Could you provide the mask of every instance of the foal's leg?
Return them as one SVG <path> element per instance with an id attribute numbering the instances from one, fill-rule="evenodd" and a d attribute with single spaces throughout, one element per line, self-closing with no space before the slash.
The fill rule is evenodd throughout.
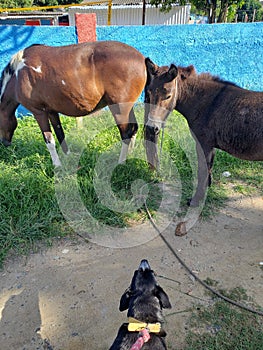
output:
<path id="1" fill-rule="evenodd" d="M 61 166 L 61 164 L 55 145 L 55 141 L 51 131 L 51 128 L 49 122 L 48 113 L 43 113 L 45 114 L 36 114 L 34 115 L 37 122 L 41 130 L 48 149 L 50 153 L 52 160 L 52 162 L 55 167 L 60 166 Z"/>
<path id="2" fill-rule="evenodd" d="M 122 104 L 110 106 L 110 109 L 114 117 L 120 132 L 122 141 L 122 147 L 118 163 L 123 163 L 126 161 L 129 148 L 130 144 L 133 145 L 135 141 L 135 137 L 138 129 L 138 126 L 133 109 L 133 104 L 131 107 L 131 103 L 124 103 Z"/>
<path id="3" fill-rule="evenodd" d="M 148 126 L 146 121 L 144 128 L 144 136 L 146 153 L 148 164 L 150 168 L 150 169 L 155 170 L 159 168 L 158 145 L 159 134 L 154 132 L 153 128 Z"/>
<path id="4" fill-rule="evenodd" d="M 154 131 L 154 128 L 148 125 L 150 110 L 150 100 L 147 89 L 147 85 L 145 88 L 144 109 L 144 137 L 146 153 L 148 164 L 150 168 L 150 169 L 155 170 L 159 168 L 158 145 L 157 147 L 158 143 L 159 133 Z"/>
<path id="5" fill-rule="evenodd" d="M 55 112 L 51 113 L 49 113 L 49 117 L 57 138 L 61 146 L 64 153 L 67 154 L 69 153 L 68 147 L 65 140 L 65 136 L 64 132 L 59 116 L 59 114 Z"/>
<path id="6" fill-rule="evenodd" d="M 215 153 L 215 149 L 212 149 L 209 153 L 207 157 L 208 174 L 208 186 L 210 187 L 212 183 L 212 170 L 214 161 Z"/>
<path id="7" fill-rule="evenodd" d="M 198 206 L 200 201 L 204 199 L 207 188 L 207 187 L 211 185 L 212 179 L 212 168 L 214 159 L 215 151 L 214 149 L 209 147 L 210 148 L 202 147 L 197 141 L 196 146 L 196 147 L 198 162 L 198 182 L 196 192 L 193 197 L 190 201 L 190 206 Z"/>

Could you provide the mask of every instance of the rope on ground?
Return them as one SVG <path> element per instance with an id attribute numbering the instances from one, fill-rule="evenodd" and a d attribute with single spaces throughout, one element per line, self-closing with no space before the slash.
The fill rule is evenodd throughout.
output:
<path id="1" fill-rule="evenodd" d="M 259 311 L 237 302 L 225 296 L 211 287 L 198 277 L 186 264 L 180 257 L 175 250 L 164 236 L 155 223 L 151 215 L 147 206 L 147 205 L 145 200 L 144 205 L 145 209 L 151 223 L 163 241 L 183 267 L 189 272 L 189 274 L 193 276 L 195 280 L 196 280 L 205 288 L 214 294 L 221 299 L 237 307 L 238 307 L 247 311 L 258 315 L 263 316 L 263 312 Z"/>

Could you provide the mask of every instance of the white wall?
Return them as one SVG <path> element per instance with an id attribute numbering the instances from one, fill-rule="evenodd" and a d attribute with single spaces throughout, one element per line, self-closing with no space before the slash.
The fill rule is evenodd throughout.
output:
<path id="1" fill-rule="evenodd" d="M 184 24 L 188 23 L 190 16 L 190 5 L 182 6 L 173 5 L 172 9 L 169 13 L 164 13 L 160 12 L 160 9 L 146 4 L 146 8 L 145 25 L 159 25 Z M 111 25 L 138 25 L 142 24 L 142 4 L 138 5 L 112 5 Z M 96 13 L 97 21 L 97 25 L 107 25 L 108 15 L 108 6 L 104 5 L 95 6 L 75 7 L 69 8 L 69 25 L 75 25 L 75 13 Z"/>

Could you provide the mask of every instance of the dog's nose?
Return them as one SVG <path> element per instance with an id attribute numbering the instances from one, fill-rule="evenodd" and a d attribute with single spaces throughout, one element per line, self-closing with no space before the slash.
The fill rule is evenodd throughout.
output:
<path id="1" fill-rule="evenodd" d="M 140 264 L 139 266 L 139 270 L 140 269 L 144 271 L 147 270 L 151 270 L 150 266 L 147 260 L 145 259 L 143 259 Z"/>

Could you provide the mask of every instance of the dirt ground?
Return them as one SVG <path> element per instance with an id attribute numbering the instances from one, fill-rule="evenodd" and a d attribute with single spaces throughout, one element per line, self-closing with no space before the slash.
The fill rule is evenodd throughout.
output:
<path id="1" fill-rule="evenodd" d="M 168 348 L 174 350 L 183 348 L 184 335 L 188 327 L 189 309 L 194 305 L 210 302 L 203 287 L 190 276 L 159 237 L 156 237 L 146 243 L 128 248 L 111 248 L 92 243 L 87 243 L 80 238 L 74 240 L 62 239 L 49 249 L 44 249 L 26 258 L 10 259 L 0 273 L 0 328 L 1 350 L 34 350 L 38 349 L 61 350 L 104 350 L 109 349 L 121 324 L 126 321 L 126 314 L 118 311 L 120 297 L 129 284 L 134 271 L 142 258 L 146 258 L 157 274 L 159 283 L 169 295 L 172 306 L 172 310 L 164 310 Z M 219 281 L 221 287 L 226 289 L 241 286 L 259 305 L 263 306 L 263 272 L 261 264 L 263 260 L 263 196 L 250 197 L 234 196 L 222 210 L 208 222 L 197 222 L 186 236 L 176 237 L 174 227 L 167 228 L 166 237 L 181 257 L 201 279 L 209 278 Z"/>

